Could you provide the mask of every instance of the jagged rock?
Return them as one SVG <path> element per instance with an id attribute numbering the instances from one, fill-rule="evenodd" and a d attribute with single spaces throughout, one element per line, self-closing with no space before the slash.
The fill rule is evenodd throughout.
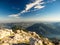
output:
<path id="1" fill-rule="evenodd" d="M 25 43 L 24 43 L 21 43 L 17 44 L 12 44 L 15 45 L 30 45 Z"/>
<path id="2" fill-rule="evenodd" d="M 28 31 L 28 32 L 21 30 L 16 30 L 16 32 L 14 32 L 10 29 L 0 29 L 0 45 L 16 45 L 20 44 L 23 45 L 21 43 L 33 45 L 54 45 L 48 38 L 44 38 L 39 36 L 39 35 L 34 32 L 32 32 Z"/>
<path id="3" fill-rule="evenodd" d="M 43 45 L 43 44 L 42 40 L 31 38 L 30 39 L 30 45 Z"/>
<path id="4" fill-rule="evenodd" d="M 2 43 L 4 44 L 0 44 L 3 45 L 9 45 L 9 43 Z"/>
<path id="5" fill-rule="evenodd" d="M 43 41 L 44 44 L 47 45 L 54 45 L 48 38 L 44 38 Z"/>

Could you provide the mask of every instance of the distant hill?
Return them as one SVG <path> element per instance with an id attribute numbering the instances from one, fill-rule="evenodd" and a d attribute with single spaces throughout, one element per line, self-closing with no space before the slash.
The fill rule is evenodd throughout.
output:
<path id="1" fill-rule="evenodd" d="M 39 23 L 33 22 L 21 22 L 19 23 L 4 23 L 0 24 L 0 27 L 5 28 L 11 28 L 16 25 L 18 27 L 25 30 L 34 31 L 38 34 L 40 34 L 46 37 L 50 37 L 49 38 L 53 37 L 60 38 L 60 22 L 47 23 L 46 22 L 42 23 L 37 22 Z"/>
<path id="2" fill-rule="evenodd" d="M 35 31 L 36 33 L 41 34 L 44 36 L 50 37 L 48 36 L 52 35 L 51 36 L 54 34 L 59 34 L 59 33 L 56 29 L 52 28 L 54 27 L 49 24 L 50 25 L 42 23 L 37 23 L 35 24 L 34 24 L 26 29 L 30 31 Z"/>

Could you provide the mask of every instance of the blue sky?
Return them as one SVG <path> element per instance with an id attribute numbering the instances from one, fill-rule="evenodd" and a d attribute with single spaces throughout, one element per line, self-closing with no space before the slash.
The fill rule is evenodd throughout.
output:
<path id="1" fill-rule="evenodd" d="M 0 22 L 14 22 L 27 21 L 49 21 L 47 22 L 52 21 L 60 21 L 60 0 L 0 0 Z"/>

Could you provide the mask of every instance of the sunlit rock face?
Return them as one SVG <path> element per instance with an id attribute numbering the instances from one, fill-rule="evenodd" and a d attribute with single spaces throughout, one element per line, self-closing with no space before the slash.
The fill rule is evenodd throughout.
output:
<path id="1" fill-rule="evenodd" d="M 3 29 L 5 30 L 1 29 L 0 30 L 0 39 L 4 38 L 4 37 L 9 36 L 14 33 L 13 32 L 13 31 L 9 29 Z"/>
<path id="2" fill-rule="evenodd" d="M 16 45 L 20 44 L 21 45 L 21 43 L 24 43 L 24 45 L 26 44 L 33 45 L 45 45 L 43 44 L 48 45 L 55 45 L 50 41 L 48 40 L 50 39 L 41 37 L 39 35 L 34 32 L 32 32 L 28 31 L 28 32 L 21 30 L 17 30 L 14 32 L 10 29 L 0 29 L 0 45 Z"/>
<path id="3" fill-rule="evenodd" d="M 1 45 L 9 45 L 9 43 L 4 43 Z"/>

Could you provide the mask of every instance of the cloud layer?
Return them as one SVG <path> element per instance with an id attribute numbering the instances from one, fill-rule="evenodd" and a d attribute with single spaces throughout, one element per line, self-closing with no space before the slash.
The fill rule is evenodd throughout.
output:
<path id="1" fill-rule="evenodd" d="M 35 1 L 33 1 L 33 3 L 30 3 L 25 5 L 26 6 L 25 9 L 18 13 L 17 14 L 12 14 L 7 17 L 10 17 L 12 21 L 14 20 L 14 21 L 17 21 L 20 20 L 20 21 L 26 21 L 27 20 L 27 21 L 54 21 L 55 18 L 51 18 L 51 17 L 46 17 L 47 18 L 43 17 L 43 18 L 40 17 L 40 18 L 30 18 L 30 19 L 26 19 L 24 18 L 23 19 L 19 16 L 22 15 L 23 13 L 26 13 L 31 11 L 35 11 L 40 9 L 46 7 L 43 5 L 42 4 L 50 3 L 56 1 L 56 0 L 48 0 L 47 2 L 44 2 L 43 0 L 35 0 Z M 32 8 L 34 8 L 34 10 L 31 10 Z M 55 19 L 58 20 L 58 18 Z M 13 19 L 13 20 L 12 19 Z"/>
<path id="2" fill-rule="evenodd" d="M 25 10 L 22 10 L 24 11 L 22 12 L 27 11 L 34 7 L 35 8 L 40 9 L 44 7 L 45 6 L 40 5 L 45 3 L 41 2 L 44 0 L 35 0 L 35 2 L 28 4 L 26 6 Z"/>
<path id="3" fill-rule="evenodd" d="M 19 15 L 15 14 L 11 14 L 13 15 L 9 15 L 8 17 L 17 18 L 19 18 Z"/>
<path id="4" fill-rule="evenodd" d="M 22 14 L 27 12 L 31 12 L 30 11 L 31 8 L 38 9 L 40 9 L 46 7 L 41 5 L 44 4 L 43 0 L 36 0 L 32 3 L 26 4 L 26 6 L 25 10 L 23 10 L 20 12 L 16 14 L 9 15 L 9 17 L 13 17 L 17 18 Z"/>

